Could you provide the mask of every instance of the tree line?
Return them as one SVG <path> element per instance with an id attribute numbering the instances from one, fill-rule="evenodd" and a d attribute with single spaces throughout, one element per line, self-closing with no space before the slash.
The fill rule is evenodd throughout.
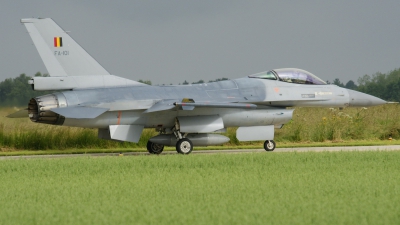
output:
<path id="1" fill-rule="evenodd" d="M 341 82 L 338 78 L 334 79 L 332 83 L 338 86 L 359 91 L 365 93 L 378 97 L 387 101 L 393 101 L 400 102 L 400 67 L 387 73 L 382 73 L 378 72 L 374 74 L 370 75 L 366 75 L 359 77 L 357 81 L 358 85 L 356 85 L 354 81 L 350 80 L 345 84 Z M 327 83 L 331 83 L 328 80 Z"/>
<path id="2" fill-rule="evenodd" d="M 8 78 L 1 82 L 0 83 L 0 106 L 27 106 L 29 101 L 31 98 L 51 93 L 53 91 L 34 91 L 27 82 L 33 78 L 25 74 L 21 74 L 15 78 Z M 38 71 L 34 76 L 46 77 L 50 75 L 47 74 L 42 74 Z"/>
<path id="3" fill-rule="evenodd" d="M 345 83 L 342 82 L 337 78 L 331 82 L 327 81 L 328 84 L 334 84 L 338 86 L 370 94 L 388 101 L 400 101 L 400 68 L 386 73 L 380 73 L 380 72 L 370 75 L 365 75 L 357 79 L 358 86 L 354 81 L 350 80 Z M 26 106 L 31 98 L 51 93 L 55 91 L 33 91 L 28 82 L 32 77 L 28 76 L 25 74 L 21 74 L 15 78 L 8 78 L 1 82 L 0 83 L 0 106 Z M 219 78 L 215 80 L 209 80 L 208 83 L 213 82 L 228 80 L 228 78 Z M 138 81 L 150 85 L 153 83 L 149 80 L 140 80 Z M 35 76 L 45 77 L 49 74 L 42 74 L 39 72 L 34 75 Z M 191 83 L 194 84 L 205 83 L 204 79 Z M 190 83 L 186 80 L 180 84 L 187 85 Z"/>

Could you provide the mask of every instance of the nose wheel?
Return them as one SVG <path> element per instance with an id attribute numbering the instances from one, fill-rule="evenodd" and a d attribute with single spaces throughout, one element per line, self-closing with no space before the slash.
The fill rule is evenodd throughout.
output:
<path id="1" fill-rule="evenodd" d="M 272 140 L 266 140 L 264 143 L 264 149 L 267 151 L 273 151 L 275 149 L 276 145 L 276 143 Z"/>
<path id="2" fill-rule="evenodd" d="M 191 141 L 187 138 L 181 138 L 176 144 L 176 149 L 178 153 L 183 154 L 189 154 L 193 149 L 193 145 Z"/>

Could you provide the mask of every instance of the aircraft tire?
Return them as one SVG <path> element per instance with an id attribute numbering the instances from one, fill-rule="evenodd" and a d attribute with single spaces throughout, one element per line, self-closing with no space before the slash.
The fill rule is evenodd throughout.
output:
<path id="1" fill-rule="evenodd" d="M 149 153 L 152 154 L 159 154 L 163 151 L 164 147 L 164 145 L 158 144 L 148 141 L 146 146 Z"/>
<path id="2" fill-rule="evenodd" d="M 193 149 L 193 145 L 191 141 L 187 138 L 182 138 L 184 139 L 181 139 L 177 142 L 176 147 L 177 152 L 181 154 L 187 154 L 191 153 Z"/>
<path id="3" fill-rule="evenodd" d="M 276 145 L 276 143 L 272 140 L 266 140 L 264 143 L 264 149 L 267 151 L 273 151 L 275 149 Z"/>

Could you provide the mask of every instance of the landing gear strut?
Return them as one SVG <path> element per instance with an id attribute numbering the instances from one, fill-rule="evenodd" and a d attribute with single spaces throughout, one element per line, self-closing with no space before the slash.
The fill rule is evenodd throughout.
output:
<path id="1" fill-rule="evenodd" d="M 264 149 L 267 151 L 273 151 L 275 149 L 276 145 L 276 143 L 272 140 L 266 140 L 264 143 Z"/>
<path id="2" fill-rule="evenodd" d="M 193 143 L 187 138 L 186 137 L 187 133 L 181 133 L 180 130 L 180 126 L 178 118 L 176 118 L 175 121 L 175 125 L 172 129 L 172 130 L 174 134 L 177 139 L 176 147 L 176 151 L 181 154 L 188 154 L 192 152 L 193 148 Z"/>
<path id="3" fill-rule="evenodd" d="M 147 149 L 150 154 L 159 154 L 163 151 L 164 147 L 164 145 L 158 144 L 148 141 L 147 144 Z"/>

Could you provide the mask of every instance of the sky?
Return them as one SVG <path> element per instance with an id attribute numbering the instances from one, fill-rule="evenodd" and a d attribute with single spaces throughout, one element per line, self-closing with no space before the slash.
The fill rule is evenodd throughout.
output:
<path id="1" fill-rule="evenodd" d="M 378 72 L 386 73 L 400 67 L 400 12 L 400 1 L 348 0 L 327 1 L 305 0 L 260 1 L 182 0 L 157 1 L 153 0 L 71 0 L 67 1 L 39 0 L 0 0 L 0 81 L 18 76 L 22 73 L 32 76 L 37 72 L 47 73 L 46 69 L 24 26 L 19 23 L 21 18 L 39 17 L 43 18 L 50 17 L 65 30 L 111 74 L 134 80 L 150 80 L 154 84 L 176 84 L 184 82 L 207 81 L 219 78 L 238 78 L 264 71 L 281 68 L 298 68 L 306 70 L 325 80 L 333 81 L 336 77 L 345 83 L 349 80 L 355 81 L 365 74 L 371 75 Z"/>

